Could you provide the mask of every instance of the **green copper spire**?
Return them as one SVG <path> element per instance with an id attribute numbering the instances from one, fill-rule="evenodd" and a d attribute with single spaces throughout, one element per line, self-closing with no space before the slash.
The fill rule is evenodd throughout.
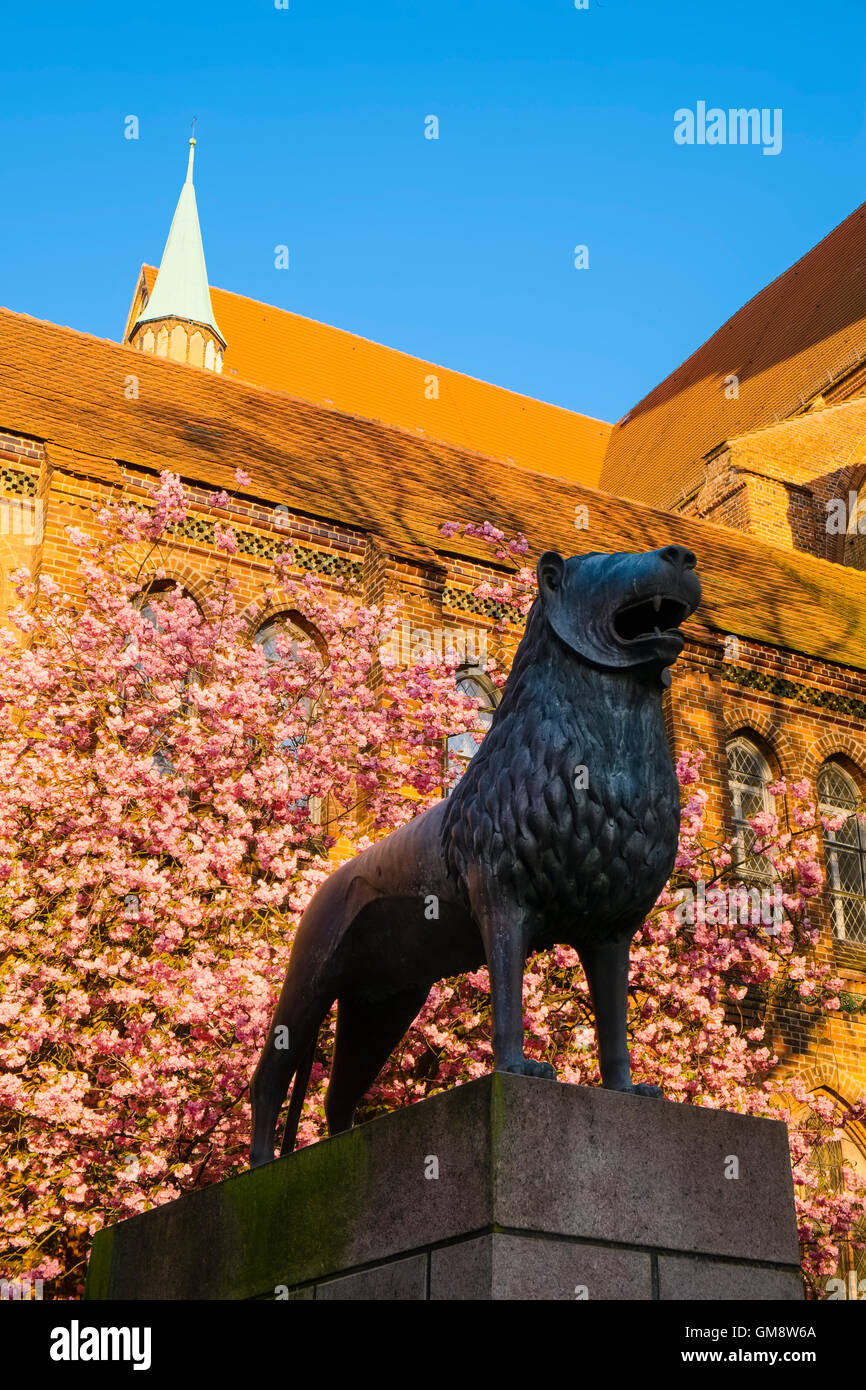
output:
<path id="1" fill-rule="evenodd" d="M 215 321 L 210 295 L 193 182 L 193 164 L 196 141 L 194 137 L 189 140 L 190 147 L 187 173 L 172 221 L 153 292 L 136 325 L 168 318 L 187 320 L 210 328 L 224 344 L 224 339 Z"/>

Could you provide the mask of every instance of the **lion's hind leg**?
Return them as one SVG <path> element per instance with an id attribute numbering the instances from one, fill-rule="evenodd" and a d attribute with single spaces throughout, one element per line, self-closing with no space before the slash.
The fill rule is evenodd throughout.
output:
<path id="1" fill-rule="evenodd" d="M 251 1082 L 252 1130 L 250 1157 L 251 1168 L 270 1162 L 274 1157 L 276 1125 L 292 1079 L 296 1076 L 291 1117 L 297 1120 L 309 1077 L 309 1067 L 320 1024 L 332 1001 L 323 998 L 303 999 L 301 990 L 291 972 L 287 978 L 263 1049 Z"/>
<path id="2" fill-rule="evenodd" d="M 339 999 L 333 1062 L 325 1106 L 329 1132 L 331 1136 L 352 1126 L 356 1109 L 423 1006 L 429 992 L 429 987 L 415 987 L 373 1002 L 346 995 Z"/>

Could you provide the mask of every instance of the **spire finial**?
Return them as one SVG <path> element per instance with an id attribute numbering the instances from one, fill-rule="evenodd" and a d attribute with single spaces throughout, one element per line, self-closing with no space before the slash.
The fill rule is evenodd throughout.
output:
<path id="1" fill-rule="evenodd" d="M 193 183 L 193 169 L 194 153 L 196 142 L 194 133 L 196 118 L 194 117 L 192 123 L 192 135 L 189 141 L 190 148 L 187 173 L 186 178 L 187 183 Z"/>

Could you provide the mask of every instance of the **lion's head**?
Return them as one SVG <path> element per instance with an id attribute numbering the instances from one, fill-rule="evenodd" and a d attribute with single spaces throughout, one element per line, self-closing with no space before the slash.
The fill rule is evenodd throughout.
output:
<path id="1" fill-rule="evenodd" d="M 584 659 L 606 668 L 629 668 L 652 663 L 664 668 L 676 660 L 686 642 L 679 626 L 694 612 L 701 598 L 701 586 L 695 570 L 696 555 L 681 545 L 671 544 L 649 552 L 593 553 L 565 558 L 552 550 L 541 555 L 537 569 L 540 600 L 544 616 L 557 636 Z"/>

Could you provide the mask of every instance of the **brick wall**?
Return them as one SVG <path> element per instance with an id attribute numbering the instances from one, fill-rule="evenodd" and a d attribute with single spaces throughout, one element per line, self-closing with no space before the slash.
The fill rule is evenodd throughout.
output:
<path id="1" fill-rule="evenodd" d="M 862 393 L 866 380 L 865 364 L 832 399 L 828 392 L 800 414 L 727 442 L 706 459 L 704 482 L 682 507 L 681 512 L 749 533 L 766 542 L 860 568 L 866 567 L 866 519 L 859 535 L 855 517 L 853 533 L 835 528 L 831 504 L 843 503 L 850 524 L 849 494 L 858 492 L 866 478 L 866 401 Z"/>

